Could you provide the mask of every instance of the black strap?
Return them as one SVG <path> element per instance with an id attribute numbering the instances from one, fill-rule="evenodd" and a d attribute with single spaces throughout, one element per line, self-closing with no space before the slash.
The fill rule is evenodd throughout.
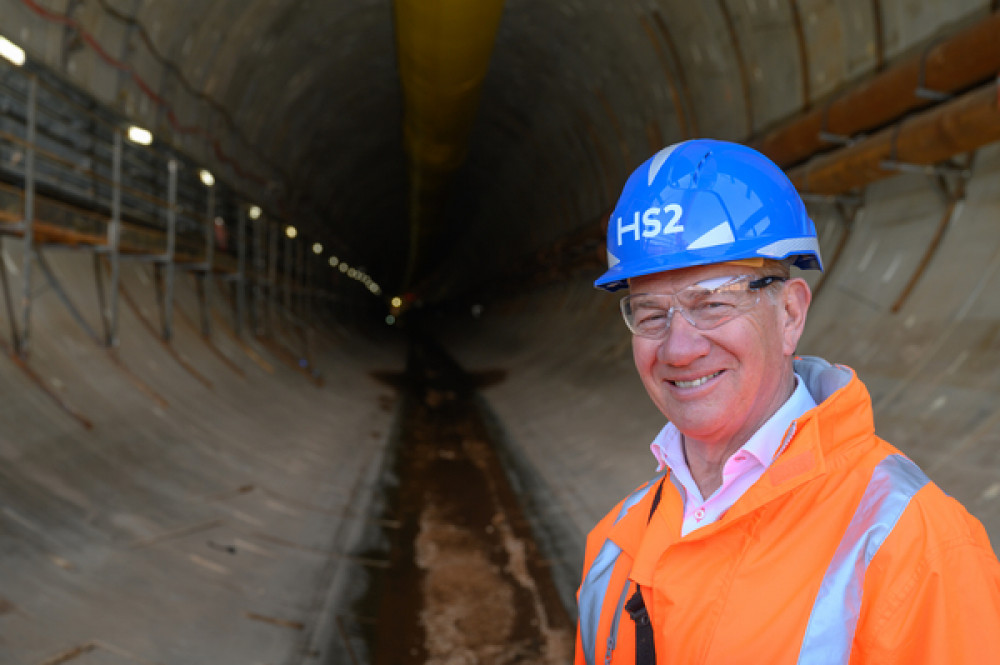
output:
<path id="1" fill-rule="evenodd" d="M 655 665 L 656 659 L 655 654 L 654 633 L 639 587 L 625 605 L 625 608 L 634 622 L 636 643 L 635 649 L 636 665 Z"/>
<path id="2" fill-rule="evenodd" d="M 654 633 L 648 613 L 640 590 L 637 585 L 636 591 L 626 603 L 624 607 L 635 624 L 635 635 L 636 641 L 635 656 L 637 665 L 655 665 L 656 660 L 655 653 Z M 647 523 L 651 520 L 661 498 L 663 483 L 663 478 L 657 486 L 650 510 Z"/>
<path id="3" fill-rule="evenodd" d="M 665 477 L 660 480 L 657 486 L 651 506 L 647 520 L 647 525 L 651 520 L 653 515 L 661 499 L 663 484 L 665 480 Z"/>

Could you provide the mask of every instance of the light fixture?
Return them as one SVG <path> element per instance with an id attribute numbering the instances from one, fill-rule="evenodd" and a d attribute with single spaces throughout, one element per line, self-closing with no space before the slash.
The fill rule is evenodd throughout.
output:
<path id="1" fill-rule="evenodd" d="M 285 227 L 285 234 L 289 239 L 293 239 L 297 237 L 298 233 L 297 229 L 293 226 L 290 225 Z"/>
<path id="2" fill-rule="evenodd" d="M 255 220 L 261 217 L 262 211 L 260 207 L 256 205 L 251 205 L 248 211 L 248 215 L 251 220 Z"/>
<path id="3" fill-rule="evenodd" d="M 317 242 L 313 244 L 312 249 L 313 253 L 318 255 L 322 253 L 323 249 L 323 248 L 322 244 Z"/>
<path id="4" fill-rule="evenodd" d="M 225 224 L 224 218 L 217 216 L 214 221 L 216 227 L 223 227 Z"/>
<path id="5" fill-rule="evenodd" d="M 385 321 L 387 325 L 392 326 L 395 322 L 396 321 L 395 317 L 391 314 L 390 314 L 386 316 Z"/>
<path id="6" fill-rule="evenodd" d="M 26 59 L 25 51 L 5 37 L 0 36 L 0 56 L 16 66 L 21 66 L 25 63 Z"/>
<path id="7" fill-rule="evenodd" d="M 391 299 L 391 303 L 392 307 L 397 308 L 401 306 L 403 301 L 401 300 L 403 299 L 398 296 L 396 296 Z"/>
<path id="8" fill-rule="evenodd" d="M 328 261 L 330 266 L 333 267 L 337 267 L 339 263 L 339 259 L 335 256 L 331 256 Z"/>
<path id="9" fill-rule="evenodd" d="M 206 169 L 200 169 L 198 173 L 201 181 L 206 187 L 212 187 L 215 183 L 214 177 L 212 173 Z"/>
<path id="10" fill-rule="evenodd" d="M 139 145 L 147 146 L 151 144 L 153 140 L 153 136 L 152 132 L 139 126 L 132 125 L 127 128 L 127 137 L 130 141 Z"/>

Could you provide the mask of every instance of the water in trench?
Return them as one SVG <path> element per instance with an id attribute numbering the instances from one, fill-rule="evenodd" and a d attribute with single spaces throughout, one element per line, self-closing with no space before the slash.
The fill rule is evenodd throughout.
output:
<path id="1" fill-rule="evenodd" d="M 394 473 L 399 482 L 387 501 L 382 523 L 394 527 L 386 531 L 388 566 L 375 574 L 365 598 L 358 604 L 358 614 L 369 618 L 364 629 L 370 663 L 377 665 L 565 664 L 571 662 L 575 627 L 559 597 L 518 500 L 505 475 L 474 396 L 477 379 L 464 374 L 432 344 L 418 340 L 411 344 L 407 373 L 393 381 L 403 393 Z"/>

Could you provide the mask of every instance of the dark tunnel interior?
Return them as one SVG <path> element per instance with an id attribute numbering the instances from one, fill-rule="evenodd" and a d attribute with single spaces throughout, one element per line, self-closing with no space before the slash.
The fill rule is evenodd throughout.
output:
<path id="1" fill-rule="evenodd" d="M 448 580 L 427 534 L 484 545 L 483 577 L 478 592 L 508 632 L 484 633 L 492 645 L 540 643 L 538 655 L 468 650 L 483 662 L 567 663 L 586 532 L 657 467 L 647 444 L 664 423 L 635 374 L 630 339 L 613 298 L 592 288 L 606 264 L 604 228 L 628 174 L 664 146 L 699 136 L 748 143 L 786 169 L 817 227 L 826 271 L 806 276 L 815 294 L 799 352 L 851 366 L 869 387 L 877 428 L 1000 538 L 1000 161 L 996 71 L 1000 70 L 1000 14 L 988 0 L 434 0 L 0 0 L 0 349 L 0 565 L 0 663 L 98 664 L 442 662 L 459 647 L 423 637 L 462 631 L 452 605 L 415 609 L 393 591 L 414 580 Z M 415 477 L 457 488 L 457 501 L 478 509 L 448 527 L 437 491 L 407 484 Z M 373 626 L 399 614 L 411 622 L 378 634 Z M 409 551 L 393 549 L 402 532 L 414 537 Z M 530 582 L 524 571 L 545 569 L 547 582 Z M 417 436 L 419 418 L 439 433 Z"/>

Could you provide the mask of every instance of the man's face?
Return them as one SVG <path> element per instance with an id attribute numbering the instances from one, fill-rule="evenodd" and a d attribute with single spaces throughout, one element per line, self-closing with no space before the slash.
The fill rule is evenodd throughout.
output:
<path id="1" fill-rule="evenodd" d="M 661 340 L 633 336 L 633 354 L 638 372 L 648 393 L 658 408 L 688 439 L 733 450 L 741 445 L 784 403 L 794 386 L 791 376 L 790 363 L 803 326 L 809 299 L 808 286 L 800 279 L 793 279 L 783 285 L 769 286 L 778 293 L 775 299 L 762 292 L 758 303 L 750 311 L 711 330 L 698 330 L 678 314 L 673 314 L 667 335 Z M 712 278 L 753 274 L 749 268 L 723 264 L 714 264 L 637 277 L 630 280 L 630 293 L 672 294 L 690 285 Z"/>

